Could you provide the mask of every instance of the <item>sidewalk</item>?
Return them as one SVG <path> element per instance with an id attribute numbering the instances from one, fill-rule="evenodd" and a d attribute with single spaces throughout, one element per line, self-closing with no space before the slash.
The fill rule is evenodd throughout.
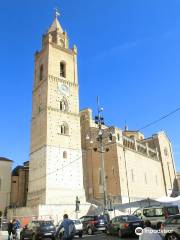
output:
<path id="1" fill-rule="evenodd" d="M 7 231 L 0 231 L 0 240 L 8 240 L 8 235 Z"/>
<path id="2" fill-rule="evenodd" d="M 1 231 L 0 229 L 0 236 L 8 236 L 8 235 L 7 231 Z M 1 240 L 1 237 L 0 239 Z"/>

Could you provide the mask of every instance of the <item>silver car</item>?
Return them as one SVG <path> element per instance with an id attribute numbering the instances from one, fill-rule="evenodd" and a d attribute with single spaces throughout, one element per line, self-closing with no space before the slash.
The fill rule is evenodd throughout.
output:
<path id="1" fill-rule="evenodd" d="M 162 224 L 161 229 L 161 234 L 165 239 L 166 240 L 179 240 L 180 238 L 180 214 L 178 214 L 169 218 Z"/>

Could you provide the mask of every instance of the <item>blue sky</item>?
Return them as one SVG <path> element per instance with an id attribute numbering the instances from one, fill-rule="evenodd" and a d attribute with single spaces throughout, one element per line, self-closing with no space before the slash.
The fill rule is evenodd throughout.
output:
<path id="1" fill-rule="evenodd" d="M 78 63 L 80 91 L 80 108 L 90 107 L 96 111 L 96 96 L 99 95 L 103 106 L 106 123 L 123 128 L 126 121 L 130 129 L 135 130 L 173 110 L 180 107 L 180 16 L 179 12 L 180 6 L 180 1 L 156 0 L 147 1 L 141 0 L 93 0 L 89 1 L 81 0 L 40 0 L 36 1 L 10 0 L 0 2 L 0 20 L 1 24 L 0 39 L 0 59 L 1 73 L 0 77 L 1 85 L 0 103 L 1 107 L 0 130 L 1 134 L 0 145 L 0 155 L 8 157 L 14 160 L 16 165 L 29 159 L 31 107 L 34 59 L 34 52 L 41 48 L 41 37 L 53 20 L 54 7 L 58 7 L 61 12 L 60 23 L 67 30 L 71 45 L 75 43 L 78 47 Z M 177 168 L 180 172 L 180 111 L 170 117 L 142 131 L 147 137 L 160 130 L 165 130 L 172 142 Z"/>

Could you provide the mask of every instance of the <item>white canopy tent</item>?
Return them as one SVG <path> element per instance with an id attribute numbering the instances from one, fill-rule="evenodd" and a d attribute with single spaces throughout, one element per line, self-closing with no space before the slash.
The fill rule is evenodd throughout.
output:
<path id="1" fill-rule="evenodd" d="M 177 205 L 180 209 L 180 195 L 176 197 L 167 197 L 167 196 L 156 199 L 156 201 L 163 203 L 161 204 L 166 204 L 167 203 L 173 205 Z"/>
<path id="2" fill-rule="evenodd" d="M 148 199 L 143 199 L 141 200 L 128 203 L 120 204 L 116 204 L 113 206 L 115 210 L 118 210 L 127 212 L 128 211 L 129 213 L 128 209 L 134 209 L 134 210 L 138 208 L 146 207 L 157 206 L 162 206 L 177 205 L 180 209 L 180 196 L 179 196 L 175 198 L 168 197 L 164 197 L 156 199 L 146 198 Z"/>

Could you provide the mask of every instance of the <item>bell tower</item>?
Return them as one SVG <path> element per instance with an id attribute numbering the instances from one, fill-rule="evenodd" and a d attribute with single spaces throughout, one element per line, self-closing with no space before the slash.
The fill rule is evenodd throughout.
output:
<path id="1" fill-rule="evenodd" d="M 82 157 L 80 127 L 79 103 L 77 64 L 77 49 L 74 45 L 72 49 L 69 48 L 69 42 L 67 34 L 62 28 L 58 20 L 58 13 L 56 12 L 55 19 L 47 32 L 43 35 L 41 51 L 35 53 L 35 70 L 34 75 L 33 98 L 31 129 L 30 163 L 29 182 L 27 206 L 36 206 L 40 204 L 69 204 L 74 203 L 77 196 L 83 203 L 85 200 L 85 193 L 83 183 L 83 176 Z"/>

